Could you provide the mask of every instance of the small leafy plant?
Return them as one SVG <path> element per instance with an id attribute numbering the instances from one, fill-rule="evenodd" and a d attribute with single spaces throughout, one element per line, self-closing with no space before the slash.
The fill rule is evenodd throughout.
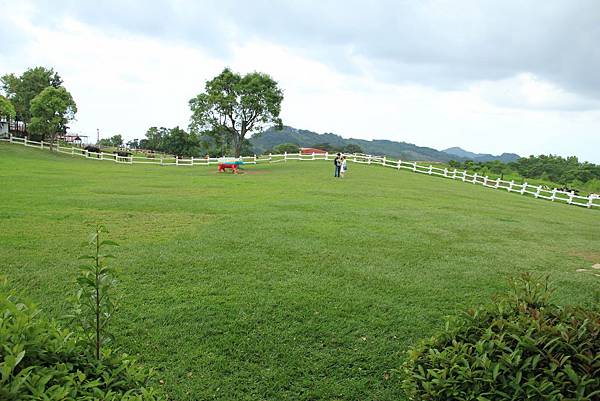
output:
<path id="1" fill-rule="evenodd" d="M 94 231 L 82 245 L 93 249 L 91 254 L 81 256 L 80 259 L 89 262 L 80 267 L 80 274 L 76 281 L 80 287 L 77 292 L 74 313 L 74 317 L 79 323 L 83 335 L 87 340 L 96 359 L 100 360 L 102 356 L 102 347 L 112 341 L 113 337 L 107 327 L 117 308 L 117 300 L 114 293 L 117 281 L 114 277 L 114 272 L 107 262 L 114 256 L 106 251 L 108 247 L 120 246 L 116 242 L 101 238 L 102 234 L 107 234 L 108 230 L 103 225 L 97 225 Z"/>
<path id="2" fill-rule="evenodd" d="M 92 400 L 115 401 L 149 401 L 160 400 L 161 396 L 147 384 L 153 372 L 137 363 L 134 359 L 124 354 L 118 355 L 112 352 L 107 348 L 103 350 L 103 359 L 99 360 L 89 353 L 87 343 L 70 330 L 61 327 L 58 323 L 43 316 L 35 305 L 26 300 L 22 300 L 9 290 L 4 281 L 4 286 L 0 281 L 0 400 L 36 400 L 59 401 Z"/>
<path id="3" fill-rule="evenodd" d="M 542 280 L 525 275 L 511 281 L 512 289 L 509 295 L 489 306 L 470 311 L 448 322 L 443 332 L 411 349 L 403 366 L 403 389 L 410 400 L 472 400 L 476 401 L 497 400 L 600 400 L 600 312 L 576 307 L 564 307 L 553 304 L 547 278 Z"/>

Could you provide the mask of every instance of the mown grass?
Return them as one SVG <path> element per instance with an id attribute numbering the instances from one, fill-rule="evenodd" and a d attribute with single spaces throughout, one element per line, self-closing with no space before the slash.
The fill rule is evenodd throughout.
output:
<path id="1" fill-rule="evenodd" d="M 397 371 L 407 347 L 443 326 L 443 316 L 486 301 L 507 287 L 505 277 L 527 271 L 550 275 L 562 303 L 587 303 L 596 283 L 574 270 L 600 262 L 600 212 L 533 199 L 464 183 L 378 167 L 351 164 L 347 180 L 333 179 L 331 162 L 293 162 L 247 167 L 247 175 L 215 174 L 216 167 L 190 167 L 130 166 L 77 158 L 0 143 L 0 273 L 8 276 L 15 287 L 41 305 L 46 313 L 59 318 L 67 309 L 66 296 L 73 292 L 79 245 L 95 223 L 103 223 L 122 246 L 116 251 L 123 299 L 114 328 L 119 346 L 159 370 L 165 392 L 175 400 L 402 400 Z"/>

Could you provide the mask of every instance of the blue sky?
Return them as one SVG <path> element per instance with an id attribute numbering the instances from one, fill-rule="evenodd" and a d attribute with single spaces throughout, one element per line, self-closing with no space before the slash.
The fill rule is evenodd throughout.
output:
<path id="1" fill-rule="evenodd" d="M 78 104 L 79 112 L 72 130 L 95 137 L 97 127 L 103 137 L 119 133 L 128 138 L 141 138 L 149 126 L 187 126 L 189 117 L 188 100 L 202 90 L 204 83 L 227 66 L 242 73 L 257 70 L 271 74 L 279 82 L 285 93 L 282 115 L 285 124 L 321 132 L 332 132 L 348 137 L 405 141 L 439 149 L 454 146 L 485 153 L 514 152 L 524 155 L 546 153 L 573 155 L 598 163 L 600 151 L 600 1 L 487 1 L 483 0 L 433 1 L 220 1 L 8 1 L 0 0 L 0 75 L 9 72 L 21 73 L 28 67 L 39 65 L 56 68 Z"/>

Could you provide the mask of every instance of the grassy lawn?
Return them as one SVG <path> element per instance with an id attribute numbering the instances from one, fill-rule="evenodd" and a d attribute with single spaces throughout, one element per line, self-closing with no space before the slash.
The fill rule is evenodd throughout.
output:
<path id="1" fill-rule="evenodd" d="M 552 275 L 557 298 L 564 303 L 588 303 L 596 282 L 574 270 L 600 263 L 600 212 L 528 198 L 460 182 L 378 167 L 350 164 L 348 179 L 334 181 L 332 162 L 293 162 L 247 167 L 245 175 L 215 174 L 216 167 L 172 167 L 125 165 L 77 158 L 0 143 L 0 274 L 6 274 L 17 289 L 41 305 L 45 312 L 58 318 L 67 310 L 66 296 L 73 292 L 79 246 L 95 222 L 104 223 L 122 246 L 115 251 L 124 300 L 113 326 L 120 346 L 157 369 L 171 400 L 402 400 L 397 371 L 407 347 L 443 326 L 443 316 L 483 303 L 507 287 L 505 277 L 527 271 Z"/>

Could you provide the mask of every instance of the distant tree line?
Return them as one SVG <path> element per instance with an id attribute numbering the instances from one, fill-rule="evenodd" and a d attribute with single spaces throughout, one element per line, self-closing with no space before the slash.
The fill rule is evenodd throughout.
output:
<path id="1" fill-rule="evenodd" d="M 254 154 L 252 145 L 247 137 L 253 133 L 260 133 L 265 125 L 281 126 L 280 112 L 283 93 L 276 81 L 266 74 L 257 72 L 241 75 L 225 68 L 220 74 L 205 83 L 204 91 L 188 101 L 192 113 L 188 131 L 181 128 L 150 127 L 142 139 L 134 139 L 126 144 L 132 149 L 142 149 L 171 154 L 182 157 L 195 157 L 208 155 L 212 157 L 225 155 L 246 156 Z M 115 146 L 113 141 L 108 141 L 111 145 Z"/>
<path id="2" fill-rule="evenodd" d="M 235 149 L 232 141 L 227 141 L 227 137 L 216 135 L 213 132 L 207 131 L 196 133 L 187 131 L 177 126 L 173 128 L 157 127 L 153 127 L 149 128 L 145 135 L 145 138 L 132 140 L 127 142 L 127 146 L 132 149 L 141 149 L 170 154 L 181 157 L 196 157 L 205 156 L 216 157 L 235 153 Z M 247 139 L 243 139 L 239 151 L 242 156 L 246 156 L 253 155 L 252 145 Z M 106 141 L 105 146 L 118 146 L 112 139 Z M 119 135 L 117 139 L 121 139 Z"/>
<path id="3" fill-rule="evenodd" d="M 530 156 L 526 158 L 521 158 L 514 162 L 506 164 L 499 161 L 477 162 L 470 160 L 462 162 L 452 160 L 448 163 L 451 168 L 464 169 L 471 171 L 480 172 L 483 176 L 490 172 L 503 176 L 506 174 L 516 174 L 527 179 L 537 179 L 555 183 L 565 186 L 586 190 L 589 192 L 600 192 L 600 165 L 587 162 L 580 162 L 576 156 L 565 157 L 550 155 L 541 155 L 537 156 Z"/>
<path id="4" fill-rule="evenodd" d="M 30 139 L 54 142 L 57 136 L 66 133 L 69 124 L 75 117 L 77 106 L 71 94 L 67 91 L 59 74 L 51 68 L 35 67 L 27 70 L 19 76 L 12 73 L 3 75 L 0 79 L 1 88 L 5 96 L 0 96 L 0 119 L 10 122 L 14 121 L 18 130 L 27 135 Z"/>
<path id="5" fill-rule="evenodd" d="M 110 138 L 103 138 L 99 140 L 98 145 L 102 146 L 111 147 L 122 147 L 124 143 L 122 135 L 118 134 L 114 135 Z"/>

